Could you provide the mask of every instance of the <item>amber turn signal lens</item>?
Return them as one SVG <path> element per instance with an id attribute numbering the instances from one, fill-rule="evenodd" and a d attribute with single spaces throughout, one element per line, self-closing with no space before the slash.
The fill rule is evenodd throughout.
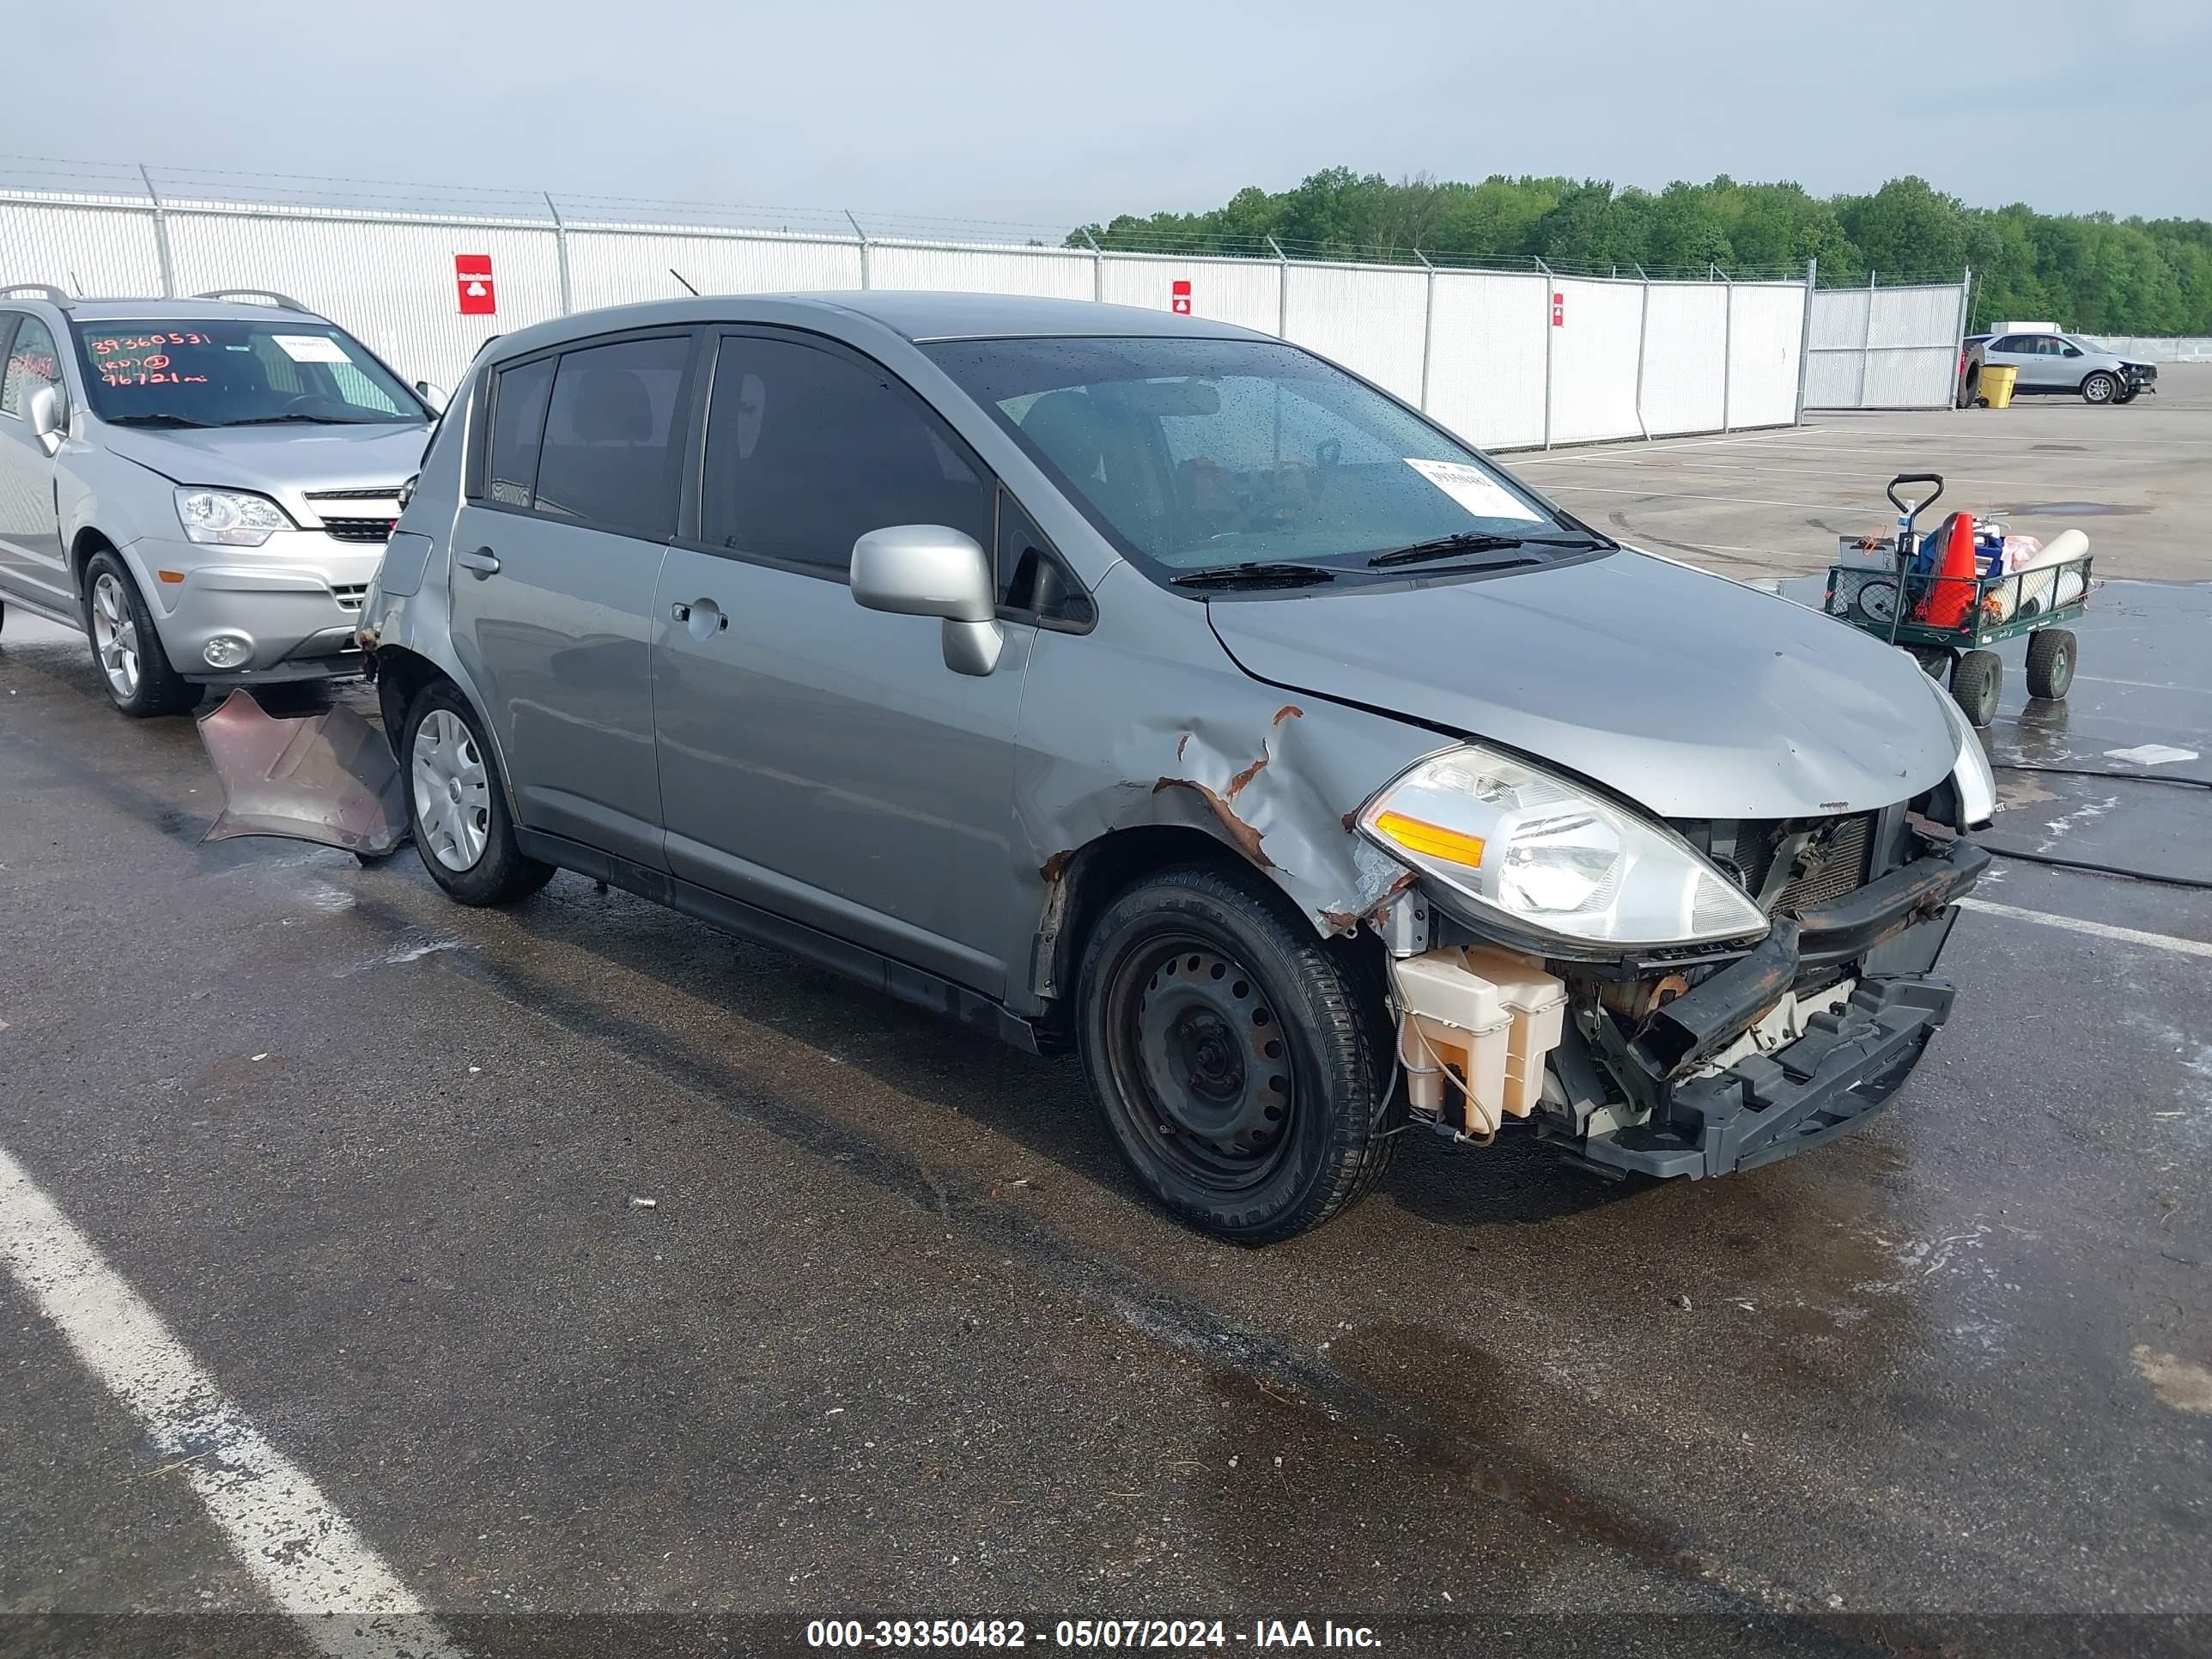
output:
<path id="1" fill-rule="evenodd" d="M 1480 866 L 1486 844 L 1483 839 L 1398 812 L 1385 811 L 1374 819 L 1375 830 L 1407 851 L 1473 867 Z"/>

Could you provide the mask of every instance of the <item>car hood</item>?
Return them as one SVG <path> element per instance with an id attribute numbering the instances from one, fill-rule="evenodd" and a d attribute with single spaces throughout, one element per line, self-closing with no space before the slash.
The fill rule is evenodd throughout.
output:
<path id="1" fill-rule="evenodd" d="M 304 499 L 309 492 L 396 487 L 418 471 L 429 430 L 428 425 L 283 425 L 263 427 L 165 429 L 104 426 L 101 435 L 105 447 L 178 483 L 242 489 L 270 495 L 301 522 L 313 524 L 316 515 Z"/>
<path id="2" fill-rule="evenodd" d="M 1771 818 L 1869 810 L 1911 798 L 1949 775 L 1957 747 L 1932 685 L 1909 656 L 1795 603 L 1667 561 L 1626 550 L 1593 560 L 1479 579 L 1327 589 L 1248 599 L 1214 596 L 1207 612 L 1221 643 L 1246 673 L 1274 684 L 1405 716 L 1517 750 L 1590 778 L 1665 818 Z"/>

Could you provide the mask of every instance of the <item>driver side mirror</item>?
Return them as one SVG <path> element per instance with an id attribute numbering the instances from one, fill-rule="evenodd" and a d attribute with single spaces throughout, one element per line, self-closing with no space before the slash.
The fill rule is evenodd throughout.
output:
<path id="1" fill-rule="evenodd" d="M 911 525 L 886 527 L 863 535 L 855 542 L 849 567 L 853 599 L 863 607 L 890 613 L 941 617 L 942 647 L 945 665 L 956 672 L 980 677 L 992 673 L 1004 645 L 1003 631 L 996 617 L 995 585 L 988 558 L 975 538 L 943 525 Z"/>
<path id="2" fill-rule="evenodd" d="M 449 393 L 437 384 L 425 380 L 416 380 L 412 387 L 436 413 L 443 414 L 449 401 Z"/>
<path id="3" fill-rule="evenodd" d="M 50 385 L 40 385 L 30 392 L 25 406 L 24 415 L 28 428 L 45 453 L 50 458 L 58 453 L 64 435 L 60 400 L 57 391 Z"/>

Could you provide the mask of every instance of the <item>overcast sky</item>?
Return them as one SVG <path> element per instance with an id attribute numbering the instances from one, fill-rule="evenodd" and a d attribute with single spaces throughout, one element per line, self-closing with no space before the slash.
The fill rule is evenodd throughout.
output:
<path id="1" fill-rule="evenodd" d="M 1657 188 L 1673 179 L 1795 179 L 1823 196 L 1916 172 L 1971 203 L 2160 216 L 2212 216 L 2212 4 L 2202 0 L 1991 4 L 1900 0 L 1733 4 L 1393 0 L 811 0 L 689 6 L 653 0 L 29 0 L 9 9 L 12 95 L 0 102 L 0 152 L 180 167 L 260 170 L 1066 225 L 1126 211 L 1212 207 L 1248 183 L 1279 190 L 1322 167 L 1474 179 L 1493 173 L 1568 173 Z"/>

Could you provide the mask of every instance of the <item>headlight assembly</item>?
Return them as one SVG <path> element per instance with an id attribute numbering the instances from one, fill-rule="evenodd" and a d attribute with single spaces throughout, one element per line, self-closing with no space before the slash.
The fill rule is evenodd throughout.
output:
<path id="1" fill-rule="evenodd" d="M 247 492 L 183 486 L 175 491 L 176 509 L 187 539 L 196 543 L 231 546 L 258 547 L 277 532 L 297 527 L 276 502 L 263 495 Z"/>
<path id="2" fill-rule="evenodd" d="M 1428 757 L 1381 792 L 1358 819 L 1362 833 L 1456 896 L 1520 933 L 1550 935 L 1585 945 L 1628 948 L 1737 939 L 1765 934 L 1771 923 L 1749 896 L 1670 829 L 1632 813 L 1578 786 L 1482 746 L 1468 744 Z"/>

